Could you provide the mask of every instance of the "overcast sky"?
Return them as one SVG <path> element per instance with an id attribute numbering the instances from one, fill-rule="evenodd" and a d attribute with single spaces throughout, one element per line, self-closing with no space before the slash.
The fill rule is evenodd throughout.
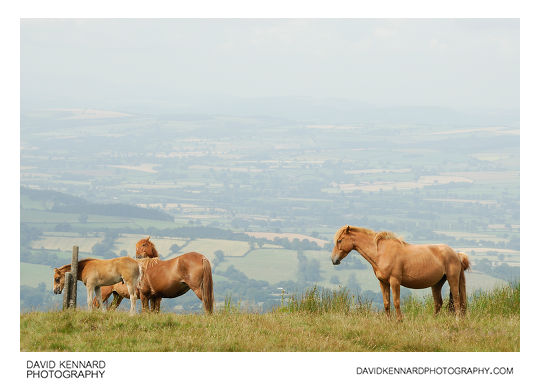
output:
<path id="1" fill-rule="evenodd" d="M 97 20 L 24 19 L 21 23 L 21 92 L 23 105 L 30 100 L 45 100 L 56 107 L 66 106 L 83 95 L 95 101 L 117 99 L 187 101 L 192 97 L 218 96 L 247 98 L 292 96 L 326 98 L 342 98 L 382 106 L 437 106 L 455 108 L 519 109 L 519 21 L 515 19 L 444 20 L 380 19 L 313 20 L 307 19 L 255 19 Z"/>

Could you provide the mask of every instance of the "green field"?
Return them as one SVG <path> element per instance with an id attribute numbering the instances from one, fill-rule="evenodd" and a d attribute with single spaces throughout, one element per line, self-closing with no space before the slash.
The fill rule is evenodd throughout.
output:
<path id="1" fill-rule="evenodd" d="M 492 352 L 520 350 L 520 334 L 519 285 L 508 285 L 489 292 L 479 293 L 470 300 L 467 315 L 459 320 L 444 309 L 435 317 L 431 300 L 403 300 L 404 321 L 400 322 L 372 309 L 369 304 L 350 296 L 346 291 L 334 292 L 311 290 L 269 313 L 261 314 L 243 312 L 229 305 L 217 310 L 214 315 L 191 314 L 179 315 L 169 313 L 153 314 L 139 314 L 133 317 L 122 311 L 103 313 L 99 311 L 59 311 L 23 313 L 20 317 L 20 351 L 429 351 L 485 351 Z"/>
<path id="2" fill-rule="evenodd" d="M 75 233 L 73 235 L 67 236 L 47 235 L 42 237 L 38 240 L 31 242 L 30 246 L 34 249 L 40 249 L 69 251 L 73 250 L 73 246 L 79 246 L 79 251 L 89 253 L 92 251 L 92 247 L 103 240 L 103 236 L 89 236 L 83 237 Z"/>
<path id="3" fill-rule="evenodd" d="M 243 258 L 228 258 L 218 266 L 217 272 L 223 272 L 231 265 L 248 276 L 249 278 L 259 280 L 264 280 L 272 283 L 276 283 L 280 281 L 291 280 L 296 280 L 297 262 L 296 251 L 285 249 L 257 249 L 252 251 Z"/>
<path id="4" fill-rule="evenodd" d="M 20 284 L 29 286 L 33 287 L 37 287 L 40 282 L 45 283 L 47 289 L 52 289 L 53 277 L 53 270 L 51 267 L 43 265 L 25 263 L 21 262 L 20 265 Z"/>
<path id="5" fill-rule="evenodd" d="M 221 250 L 227 256 L 241 256 L 249 250 L 249 243 L 244 241 L 225 240 L 217 239 L 204 239 L 200 238 L 192 241 L 182 248 L 181 253 L 185 253 L 195 251 L 204 255 L 211 260 L 213 260 L 215 251 Z"/>

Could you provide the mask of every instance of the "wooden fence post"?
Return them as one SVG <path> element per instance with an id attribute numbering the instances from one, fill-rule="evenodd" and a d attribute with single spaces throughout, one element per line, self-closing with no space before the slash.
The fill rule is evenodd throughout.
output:
<path id="1" fill-rule="evenodd" d="M 63 310 L 67 310 L 70 306 L 70 302 L 72 285 L 72 273 L 70 272 L 66 272 L 65 275 L 64 285 L 63 306 Z"/>
<path id="2" fill-rule="evenodd" d="M 69 307 L 76 309 L 77 298 L 78 266 L 78 256 L 79 246 L 73 246 L 72 258 L 71 267 L 71 273 L 72 277 L 69 303 Z"/>

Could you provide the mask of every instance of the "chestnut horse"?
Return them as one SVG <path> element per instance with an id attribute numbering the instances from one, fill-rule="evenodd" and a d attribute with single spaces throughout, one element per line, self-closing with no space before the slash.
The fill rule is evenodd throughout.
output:
<path id="1" fill-rule="evenodd" d="M 160 311 L 160 303 L 162 298 L 173 298 L 184 294 L 191 288 L 202 302 L 207 312 L 212 314 L 213 308 L 213 283 L 211 269 L 209 262 L 202 254 L 192 252 L 165 261 L 161 260 L 155 247 L 148 237 L 136 243 L 136 257 L 144 269 L 144 276 L 136 293 L 141 300 L 143 310 Z M 112 293 L 114 298 L 108 309 L 114 310 L 128 294 L 125 285 L 120 283 L 102 288 L 102 302 L 106 301 Z"/>
<path id="2" fill-rule="evenodd" d="M 111 303 L 107 305 L 107 310 L 115 310 L 120 304 L 124 298 L 130 298 L 129 292 L 126 285 L 120 282 L 113 285 L 101 287 L 102 304 L 106 302 L 111 295 L 113 295 L 113 299 Z M 159 311 L 159 302 L 157 305 L 157 310 L 155 310 L 155 305 L 157 301 L 151 301 L 151 310 Z M 94 307 L 100 307 L 98 299 L 94 297 L 93 303 Z M 137 287 L 135 294 L 135 298 L 139 300 L 139 291 Z"/>
<path id="3" fill-rule="evenodd" d="M 383 297 L 383 301 L 386 314 L 390 317 L 390 288 L 393 293 L 393 301 L 398 320 L 402 319 L 402 314 L 400 310 L 400 286 L 415 289 L 421 289 L 431 287 L 435 305 L 435 315 L 439 312 L 442 305 L 441 289 L 447 279 L 450 287 L 450 297 L 449 310 L 455 310 L 458 316 L 465 314 L 467 301 L 464 271 L 470 267 L 467 255 L 463 253 L 457 253 L 451 248 L 445 244 L 431 245 L 412 245 L 401 240 L 392 233 L 388 232 L 381 232 L 377 233 L 369 229 L 350 226 L 344 226 L 336 232 L 334 239 L 334 246 L 331 257 L 333 265 L 337 265 L 354 249 L 359 253 L 372 265 L 375 275 L 379 279 Z"/>
<path id="4" fill-rule="evenodd" d="M 159 258 L 159 255 L 156 249 L 154 244 L 150 241 L 150 236 L 147 237 L 142 239 L 136 243 L 136 252 L 135 254 L 137 259 L 146 258 Z"/>
<path id="5" fill-rule="evenodd" d="M 123 298 L 130 298 L 129 292 L 125 284 L 121 283 L 109 286 L 105 286 L 101 288 L 102 298 L 102 302 L 106 302 L 111 295 L 114 297 L 112 303 L 106 308 L 109 310 L 113 310 L 117 308 L 121 302 Z M 137 242 L 135 247 L 136 249 L 135 254 L 137 259 L 148 258 L 159 258 L 159 255 L 155 246 L 150 240 L 150 236 L 142 239 Z M 152 311 L 159 312 L 160 306 L 161 298 L 152 298 L 150 301 L 150 307 Z M 99 302 L 96 297 L 93 302 L 94 306 L 99 307 Z M 137 288 L 136 293 L 136 298 L 140 298 Z"/>
<path id="6" fill-rule="evenodd" d="M 213 283 L 210 263 L 206 257 L 201 254 L 195 252 L 191 252 L 174 258 L 166 260 L 162 260 L 155 258 L 143 258 L 138 262 L 142 265 L 143 275 L 139 288 L 139 294 L 142 304 L 143 310 L 148 310 L 148 300 L 166 298 L 174 298 L 183 295 L 190 289 L 194 291 L 197 296 L 202 302 L 207 313 L 212 313 L 214 300 L 213 295 Z"/>
<path id="7" fill-rule="evenodd" d="M 92 306 L 92 295 L 93 291 L 103 311 L 104 310 L 101 293 L 101 286 L 111 285 L 123 281 L 128 291 L 131 303 L 130 315 L 134 315 L 136 311 L 135 301 L 136 295 L 135 291 L 141 276 L 141 268 L 135 260 L 129 257 L 121 257 L 107 260 L 95 259 L 86 259 L 78 261 L 77 279 L 82 281 L 85 285 L 87 289 L 87 301 L 88 309 L 91 310 Z M 71 271 L 71 264 L 54 269 L 54 293 L 59 295 L 62 291 L 65 283 L 65 273 Z"/>

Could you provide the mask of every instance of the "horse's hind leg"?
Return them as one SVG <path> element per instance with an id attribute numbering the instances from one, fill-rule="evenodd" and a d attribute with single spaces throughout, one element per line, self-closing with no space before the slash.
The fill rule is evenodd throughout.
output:
<path id="1" fill-rule="evenodd" d="M 89 284 L 88 283 L 87 290 L 87 302 L 88 310 L 91 311 L 92 309 L 93 297 L 92 293 L 94 290 L 94 288 Z M 99 300 L 98 301 L 99 303 Z"/>
<path id="2" fill-rule="evenodd" d="M 446 281 L 446 276 L 442 276 L 444 277 L 436 284 L 431 287 L 434 300 L 434 306 L 435 314 L 438 314 L 442 306 L 443 301 L 441 293 L 442 287 Z"/>
<path id="3" fill-rule="evenodd" d="M 452 293 L 450 290 L 448 306 L 448 311 L 452 313 L 455 313 L 454 300 L 452 294 Z"/>
<path id="4" fill-rule="evenodd" d="M 451 295 L 451 299 L 455 308 L 457 316 L 461 316 L 461 305 L 459 289 L 459 271 L 458 273 L 447 277 L 449 282 Z"/>
<path id="5" fill-rule="evenodd" d="M 109 304 L 108 310 L 114 310 L 118 307 L 121 302 L 123 298 L 122 296 L 117 293 L 113 291 L 112 293 L 113 295 L 113 300 L 110 305 Z"/>
<path id="6" fill-rule="evenodd" d="M 101 308 L 102 312 L 105 312 L 106 310 L 104 306 L 101 291 L 101 287 L 99 286 L 94 287 L 95 297 L 97 299 L 99 303 L 99 307 Z"/>

